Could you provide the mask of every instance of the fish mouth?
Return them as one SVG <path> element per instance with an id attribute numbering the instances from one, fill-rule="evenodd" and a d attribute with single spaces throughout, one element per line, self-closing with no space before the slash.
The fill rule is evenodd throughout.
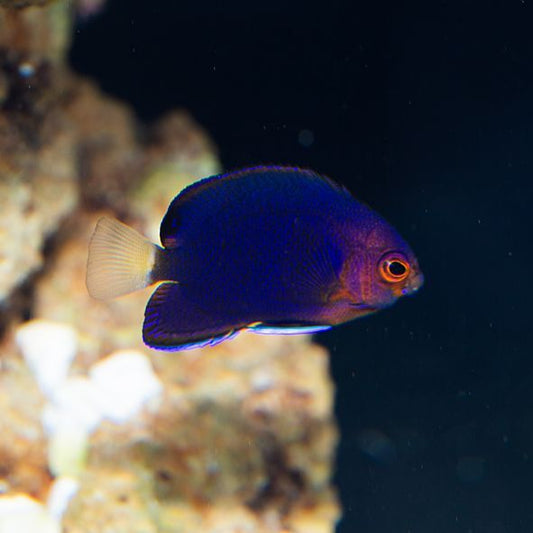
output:
<path id="1" fill-rule="evenodd" d="M 424 282 L 424 275 L 418 270 L 409 281 L 407 285 L 401 291 L 401 295 L 410 295 L 415 293 L 423 286 Z"/>
<path id="2" fill-rule="evenodd" d="M 418 271 L 415 278 L 411 284 L 412 291 L 415 292 L 417 291 L 423 286 L 424 282 L 424 276 L 422 272 Z"/>

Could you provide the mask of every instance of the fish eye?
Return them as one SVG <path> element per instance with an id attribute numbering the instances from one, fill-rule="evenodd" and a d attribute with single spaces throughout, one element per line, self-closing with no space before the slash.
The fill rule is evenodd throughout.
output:
<path id="1" fill-rule="evenodd" d="M 397 255 L 388 255 L 380 260 L 380 274 L 385 281 L 392 283 L 400 282 L 406 279 L 410 272 L 410 266 L 406 259 Z"/>

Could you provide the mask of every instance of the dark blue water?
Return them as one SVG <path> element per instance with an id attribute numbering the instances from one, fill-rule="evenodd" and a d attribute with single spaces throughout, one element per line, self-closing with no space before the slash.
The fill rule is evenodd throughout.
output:
<path id="1" fill-rule="evenodd" d="M 533 5 L 527 1 L 409 3 L 409 7 L 398 7 L 399 2 L 331 2 L 316 8 L 306 4 L 226 2 L 224 9 L 212 2 L 162 2 L 150 7 L 139 0 L 113 1 L 102 17 L 79 26 L 71 58 L 75 68 L 98 79 L 104 89 L 132 103 L 141 118 L 150 120 L 174 107 L 185 107 L 207 128 L 220 148 L 222 160 L 227 169 L 264 161 L 303 164 L 335 177 L 392 221 L 417 252 L 428 282 L 420 293 L 385 312 L 316 337 L 332 351 L 331 367 L 338 386 L 336 406 L 342 433 L 336 477 L 345 510 L 339 533 L 530 533 L 533 529 L 533 350 L 530 302 L 533 267 L 531 228 L 533 161 Z"/>

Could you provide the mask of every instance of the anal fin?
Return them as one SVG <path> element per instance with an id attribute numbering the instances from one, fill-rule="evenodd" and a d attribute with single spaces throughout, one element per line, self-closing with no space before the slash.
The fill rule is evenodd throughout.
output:
<path id="1" fill-rule="evenodd" d="M 239 328 L 225 317 L 215 315 L 206 311 L 187 298 L 181 285 L 175 282 L 165 282 L 159 285 L 151 297 L 146 307 L 143 328 L 143 340 L 150 347 L 158 349 L 173 351 L 197 348 L 217 344 L 237 334 Z"/>

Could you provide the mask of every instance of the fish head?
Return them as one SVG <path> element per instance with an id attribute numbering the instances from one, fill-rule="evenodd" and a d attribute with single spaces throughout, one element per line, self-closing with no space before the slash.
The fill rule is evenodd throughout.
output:
<path id="1" fill-rule="evenodd" d="M 359 315 L 367 314 L 392 305 L 398 298 L 415 293 L 423 284 L 424 278 L 416 257 L 410 247 L 394 229 L 383 221 L 379 221 L 359 244 L 352 255 L 345 264 L 341 278 L 346 293 L 350 295 L 350 304 Z"/>

